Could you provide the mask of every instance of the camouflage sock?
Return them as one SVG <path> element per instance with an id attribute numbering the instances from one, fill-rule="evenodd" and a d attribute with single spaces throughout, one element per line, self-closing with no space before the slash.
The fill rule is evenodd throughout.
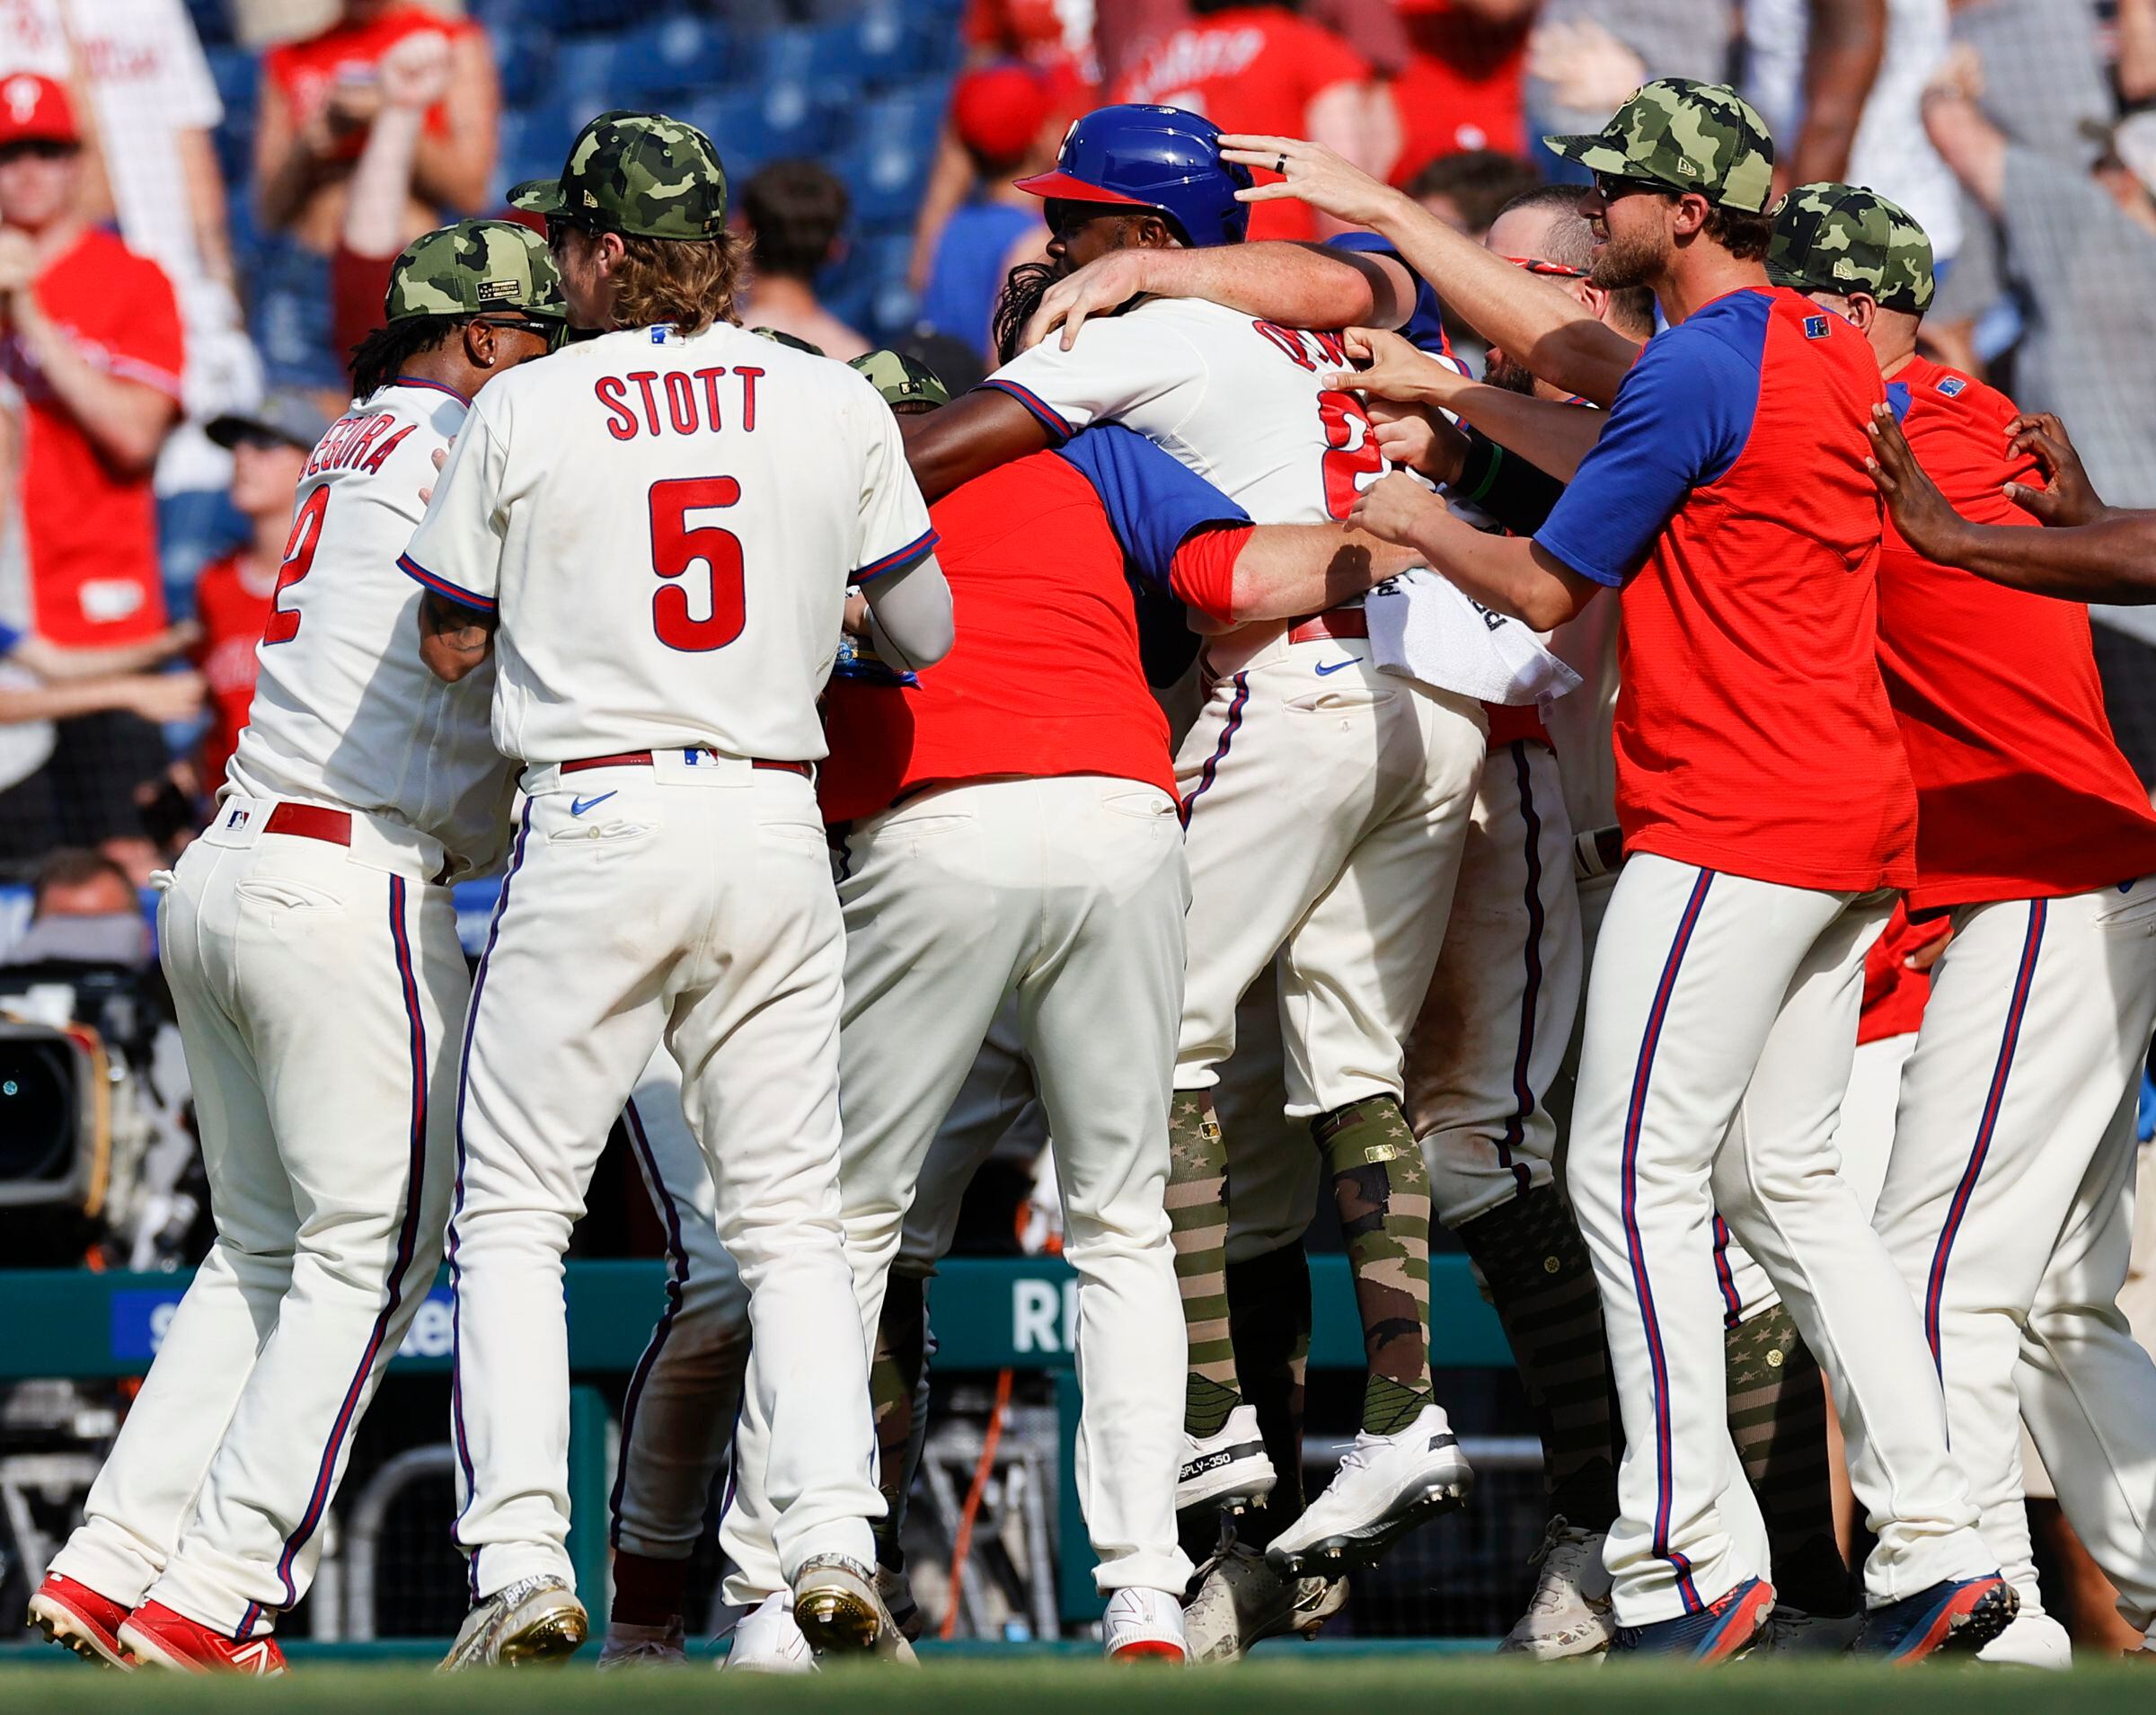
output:
<path id="1" fill-rule="evenodd" d="M 1171 1171 L 1166 1192 L 1188 1344 L 1186 1411 L 1186 1432 L 1201 1438 L 1216 1433 L 1241 1400 L 1229 1322 L 1225 1251 L 1228 1225 L 1225 1143 L 1207 1090 L 1175 1091 L 1171 1111 Z"/>
<path id="2" fill-rule="evenodd" d="M 892 1272 L 888 1279 L 870 1377 L 879 1451 L 879 1485 L 886 1501 L 886 1514 L 875 1529 L 879 1564 L 894 1570 L 903 1569 L 902 1531 L 911 1481 L 918 1465 L 925 1432 L 926 1333 L 925 1280 Z"/>
<path id="3" fill-rule="evenodd" d="M 1304 1390 L 1312 1328 L 1312 1302 L 1308 1257 L 1299 1241 L 1268 1253 L 1226 1265 L 1227 1298 L 1237 1368 L 1247 1399 L 1253 1407 L 1277 1481 L 1267 1506 L 1238 1521 L 1237 1536 L 1253 1548 L 1268 1547 L 1273 1535 L 1300 1516 L 1306 1502 L 1301 1476 Z"/>
<path id="4" fill-rule="evenodd" d="M 1778 1598 L 1789 1605 L 1814 1614 L 1842 1615 L 1852 1611 L 1854 1590 L 1835 1537 L 1826 1426 L 1826 1397 L 1818 1366 L 1784 1308 L 1779 1304 L 1726 1332 L 1728 1421 L 1731 1435 L 1765 1522 Z"/>
<path id="5" fill-rule="evenodd" d="M 1455 1234 L 1475 1264 L 1507 1334 L 1542 1442 L 1546 1486 L 1551 1512 L 1586 1530 L 1605 1530 L 1617 1516 L 1617 1468 L 1622 1443 L 1598 1291 L 1589 1258 L 1571 1211 L 1554 1186 L 1533 1188 L 1459 1225 Z"/>
<path id="6" fill-rule="evenodd" d="M 1431 1398 L 1428 1360 L 1428 1224 L 1431 1204 L 1425 1161 L 1396 1100 L 1385 1095 L 1350 1103 L 1312 1120 L 1312 1135 L 1326 1154 L 1362 1318 L 1368 1374 L 1362 1425 L 1365 1433 L 1382 1435 L 1405 1428 Z"/>

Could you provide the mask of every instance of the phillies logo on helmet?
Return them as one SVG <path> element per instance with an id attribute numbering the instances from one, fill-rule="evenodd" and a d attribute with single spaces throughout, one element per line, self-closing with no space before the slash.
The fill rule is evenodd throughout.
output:
<path id="1" fill-rule="evenodd" d="M 12 119 L 17 126 L 27 123 L 36 111 L 43 93 L 43 85 L 39 79 L 27 75 L 19 75 L 7 79 L 0 88 L 0 99 L 4 99 Z"/>

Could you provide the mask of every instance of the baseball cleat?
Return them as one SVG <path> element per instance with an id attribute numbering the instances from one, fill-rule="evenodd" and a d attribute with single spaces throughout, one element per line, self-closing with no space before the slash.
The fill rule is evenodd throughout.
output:
<path id="1" fill-rule="evenodd" d="M 1150 1659 L 1182 1664 L 1189 1659 L 1181 1606 L 1174 1595 L 1162 1590 L 1129 1587 L 1112 1591 L 1101 1622 L 1104 1653 L 1109 1661 L 1134 1663 Z"/>
<path id="2" fill-rule="evenodd" d="M 569 1585 L 551 1575 L 535 1575 L 515 1582 L 481 1602 L 468 1614 L 438 1670 L 454 1671 L 476 1666 L 557 1666 L 583 1645 L 588 1634 L 588 1617 Z"/>
<path id="3" fill-rule="evenodd" d="M 129 1612 L 126 1606 L 66 1576 L 49 1572 L 29 1602 L 27 1622 L 49 1641 L 63 1646 L 87 1661 L 124 1670 L 131 1667 L 116 1634 Z"/>
<path id="4" fill-rule="evenodd" d="M 1344 1605 L 1348 1589 L 1345 1578 L 1285 1578 L 1268 1564 L 1260 1550 L 1233 1542 L 1198 1568 L 1194 1593 L 1184 1611 L 1186 1645 L 1192 1661 L 1224 1664 L 1241 1659 L 1254 1645 L 1267 1638 L 1292 1634 L 1312 1639 L 1326 1621 Z"/>
<path id="5" fill-rule="evenodd" d="M 1336 1577 L 1349 1569 L 1374 1565 L 1394 1541 L 1427 1519 L 1461 1506 L 1475 1480 L 1442 1409 L 1431 1403 L 1404 1429 L 1384 1437 L 1360 1433 L 1327 1488 L 1268 1549 L 1268 1560 L 1282 1575 Z"/>
<path id="6" fill-rule="evenodd" d="M 803 1674 L 816 1672 L 817 1663 L 807 1639 L 795 1621 L 790 1594 L 782 1591 L 766 1597 L 764 1602 L 743 1615 L 731 1630 L 729 1649 L 724 1663 L 726 1670 L 777 1674 Z"/>
<path id="7" fill-rule="evenodd" d="M 1595 1656 L 1608 1649 L 1616 1629 L 1611 1597 L 1612 1579 L 1602 1560 L 1606 1534 L 1573 1526 L 1560 1515 L 1549 1519 L 1542 1542 L 1528 1562 L 1540 1568 L 1537 1584 L 1525 1613 L 1500 1642 L 1498 1653 L 1518 1654 L 1546 1661 Z"/>
<path id="8" fill-rule="evenodd" d="M 898 1628 L 880 1596 L 873 1569 L 843 1555 L 812 1557 L 797 1573 L 792 1586 L 794 1620 L 818 1659 L 830 1656 L 872 1655 L 911 1664 L 916 1659 L 911 1646 Z"/>
<path id="9" fill-rule="evenodd" d="M 2002 1634 L 2019 1612 L 2019 1594 L 2000 1574 L 1993 1573 L 1966 1580 L 1943 1580 L 1917 1594 L 1869 1612 L 1851 1652 L 1904 1664 L 1948 1649 L 1975 1652 Z"/>
<path id="10" fill-rule="evenodd" d="M 596 1666 L 602 1671 L 634 1666 L 663 1666 L 686 1665 L 685 1626 L 678 1618 L 668 1626 L 646 1626 L 610 1621 Z"/>
<path id="11" fill-rule="evenodd" d="M 118 1630 L 119 1643 L 137 1666 L 196 1675 L 230 1674 L 252 1676 L 278 1676 L 288 1673 L 287 1662 L 273 1637 L 266 1635 L 239 1643 L 154 1601 L 146 1601 L 123 1621 Z"/>
<path id="12" fill-rule="evenodd" d="M 1618 1626 L 1610 1649 L 1613 1656 L 1664 1656 L 1710 1664 L 1743 1656 L 1758 1641 L 1774 1608 L 1775 1591 L 1765 1580 L 1752 1578 L 1700 1612 L 1637 1627 Z"/>
<path id="13" fill-rule="evenodd" d="M 1778 1602 L 1769 1619 L 1757 1646 L 1762 1652 L 1780 1655 L 1838 1656 L 1849 1653 L 1863 1626 L 1863 1614 L 1820 1615 Z"/>
<path id="14" fill-rule="evenodd" d="M 2005 1666 L 2063 1671 L 2072 1667 L 2072 1640 L 2063 1625 L 2048 1613 L 2034 1612 L 2024 1606 L 1999 1636 L 1978 1650 L 1977 1660 L 1988 1666 Z"/>
<path id="15" fill-rule="evenodd" d="M 1203 1438 L 1185 1434 L 1185 1452 L 1177 1483 L 1176 1506 L 1179 1517 L 1206 1512 L 1238 1514 L 1264 1504 L 1277 1483 L 1277 1474 L 1265 1449 L 1254 1407 L 1242 1403 L 1233 1410 L 1218 1432 Z"/>
<path id="16" fill-rule="evenodd" d="M 918 1640 L 923 1629 L 923 1620 L 906 1573 L 902 1569 L 889 1568 L 879 1563 L 876 1574 L 877 1587 L 888 1613 L 903 1636 L 910 1641 Z"/>

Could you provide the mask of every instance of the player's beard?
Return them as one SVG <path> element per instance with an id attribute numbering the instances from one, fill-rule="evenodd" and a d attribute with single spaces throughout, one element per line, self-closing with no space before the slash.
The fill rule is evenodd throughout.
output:
<path id="1" fill-rule="evenodd" d="M 1492 352 L 1486 365 L 1483 379 L 1485 384 L 1498 389 L 1523 395 L 1533 394 L 1537 378 L 1530 369 L 1498 350 Z"/>
<path id="2" fill-rule="evenodd" d="M 992 320 L 992 331 L 998 363 L 1006 363 L 1018 354 L 1015 348 L 1017 338 L 1038 306 L 1047 288 L 1062 277 L 1064 271 L 1052 262 L 1022 263 L 1010 270 L 1000 294 Z"/>
<path id="3" fill-rule="evenodd" d="M 1592 285 L 1609 290 L 1624 290 L 1644 285 L 1660 270 L 1666 261 L 1666 240 L 1646 233 L 1624 239 L 1611 232 L 1593 259 L 1590 278 Z"/>

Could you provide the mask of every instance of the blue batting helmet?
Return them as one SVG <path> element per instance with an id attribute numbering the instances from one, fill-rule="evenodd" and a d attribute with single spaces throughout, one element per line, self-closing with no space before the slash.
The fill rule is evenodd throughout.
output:
<path id="1" fill-rule="evenodd" d="M 1046 199 L 1147 208 L 1167 217 L 1188 244 L 1200 248 L 1242 242 L 1247 235 L 1250 209 L 1233 194 L 1253 183 L 1249 170 L 1220 160 L 1220 128 L 1203 117 L 1169 106 L 1121 104 L 1097 109 L 1076 119 L 1065 137 L 1055 171 L 1017 181 L 1018 188 Z"/>

